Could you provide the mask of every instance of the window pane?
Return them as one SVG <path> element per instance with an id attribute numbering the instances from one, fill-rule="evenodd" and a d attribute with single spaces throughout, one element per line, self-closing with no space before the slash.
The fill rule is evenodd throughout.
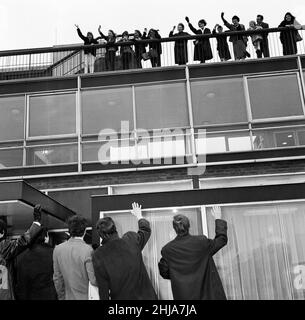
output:
<path id="1" fill-rule="evenodd" d="M 136 101 L 137 123 L 137 127 L 140 129 L 159 129 L 164 128 L 187 127 L 189 126 L 187 101 L 186 92 L 186 87 L 184 83 L 176 83 L 174 84 L 167 84 L 148 86 L 142 86 L 136 87 Z"/>
<path id="2" fill-rule="evenodd" d="M 27 148 L 27 165 L 42 165 L 61 164 L 65 164 L 76 163 L 78 158 L 78 154 L 77 143 L 72 145 L 65 145 L 51 146 L 33 147 Z"/>
<path id="3" fill-rule="evenodd" d="M 73 92 L 72 94 L 64 94 L 44 96 L 36 96 L 30 97 L 29 126 L 29 135 L 30 137 L 72 134 L 76 133 L 76 96 Z"/>
<path id="4" fill-rule="evenodd" d="M 2 169 L 12 167 L 21 167 L 23 164 L 23 149 L 9 149 L 5 150 L 0 150 L 0 169 Z"/>
<path id="5" fill-rule="evenodd" d="M 82 92 L 82 134 L 98 134 L 103 129 L 112 129 L 117 132 L 121 132 L 121 121 L 128 121 L 130 130 L 131 132 L 133 129 L 133 115 L 132 92 L 132 88 L 118 88 L 114 89 L 87 91 Z"/>
<path id="6" fill-rule="evenodd" d="M 228 132 L 226 133 L 221 133 L 213 135 L 214 134 L 209 134 L 205 135 L 200 133 L 196 135 L 196 146 L 197 154 L 203 154 L 207 153 L 208 154 L 229 152 L 248 151 L 252 150 L 251 146 L 251 142 L 250 133 L 248 132 L 240 133 Z"/>
<path id="7" fill-rule="evenodd" d="M 188 190 L 192 189 L 192 181 L 168 181 L 165 183 L 160 182 L 152 183 L 143 183 L 128 185 L 121 185 L 113 186 L 112 189 L 112 193 L 115 194 L 122 194 L 145 193 L 157 192 L 170 191 L 175 191 Z"/>
<path id="8" fill-rule="evenodd" d="M 24 113 L 25 99 L 24 95 L 19 97 L 15 97 L 1 98 L 0 101 L 0 141 L 21 140 L 24 138 Z"/>
<path id="9" fill-rule="evenodd" d="M 228 299 L 275 300 L 299 299 L 304 300 L 305 294 L 304 288 L 305 254 L 304 244 L 305 240 L 305 202 L 291 202 L 286 203 L 242 205 L 222 207 L 222 216 L 228 223 L 228 244 L 215 255 L 215 261 L 221 276 Z M 213 238 L 215 234 L 215 221 L 211 214 L 211 209 L 208 207 L 207 214 L 209 238 Z"/>
<path id="10" fill-rule="evenodd" d="M 291 129 L 283 128 L 284 129 L 263 130 L 253 131 L 253 143 L 256 150 L 260 149 L 275 148 L 279 148 L 292 147 L 305 144 L 304 135 L 304 131 L 295 129 Z"/>
<path id="11" fill-rule="evenodd" d="M 217 80 L 195 81 L 191 83 L 192 102 L 194 115 L 194 125 L 199 126 L 211 124 L 239 123 L 243 122 L 247 122 L 246 104 L 244 95 L 243 80 L 240 78 L 236 79 L 223 79 Z"/>
<path id="12" fill-rule="evenodd" d="M 297 75 L 280 75 L 280 76 L 249 78 L 248 81 L 250 100 L 253 119 L 261 119 L 282 117 L 297 116 L 303 115 L 302 103 L 297 79 Z"/>

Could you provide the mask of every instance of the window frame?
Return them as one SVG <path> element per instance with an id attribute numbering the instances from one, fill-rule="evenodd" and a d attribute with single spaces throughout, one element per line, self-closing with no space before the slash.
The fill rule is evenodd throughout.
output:
<path id="1" fill-rule="evenodd" d="M 27 94 L 26 97 L 26 132 L 25 141 L 32 141 L 53 139 L 68 138 L 78 138 L 78 137 L 80 130 L 77 112 L 78 112 L 78 107 L 79 103 L 78 98 L 78 91 L 74 89 L 72 90 L 63 91 L 55 92 L 47 92 L 36 94 Z M 30 136 L 30 99 L 34 97 L 52 96 L 57 95 L 64 95 L 67 94 L 74 94 L 75 100 L 75 133 L 65 134 L 50 135 L 38 136 Z"/>
<path id="2" fill-rule="evenodd" d="M 305 103 L 304 103 L 302 87 L 300 75 L 298 71 L 286 71 L 288 72 L 272 73 L 260 74 L 248 75 L 244 76 L 244 82 L 246 98 L 246 103 L 248 112 L 249 122 L 254 124 L 261 123 L 268 123 L 272 122 L 283 121 L 296 120 L 305 119 Z M 293 116 L 277 117 L 257 119 L 254 119 L 252 110 L 250 93 L 249 88 L 249 79 L 266 78 L 270 78 L 278 76 L 284 76 L 287 75 L 295 75 L 297 78 L 297 80 L 299 96 L 301 102 L 301 106 L 303 113 L 303 115 Z"/>

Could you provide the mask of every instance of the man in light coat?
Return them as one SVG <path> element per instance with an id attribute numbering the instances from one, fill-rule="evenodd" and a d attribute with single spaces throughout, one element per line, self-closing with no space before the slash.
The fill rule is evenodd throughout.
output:
<path id="1" fill-rule="evenodd" d="M 69 233 L 71 238 L 67 241 L 55 247 L 53 255 L 53 262 L 54 272 L 53 279 L 59 300 L 88 300 L 89 282 L 94 286 L 96 285 L 95 277 L 92 262 L 92 257 L 93 249 L 83 241 L 86 230 L 86 226 L 87 224 L 86 219 L 79 216 L 75 216 L 70 218 L 68 222 Z"/>

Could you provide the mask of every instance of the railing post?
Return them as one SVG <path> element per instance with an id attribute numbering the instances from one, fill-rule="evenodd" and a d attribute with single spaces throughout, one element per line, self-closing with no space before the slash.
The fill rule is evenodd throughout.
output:
<path id="1" fill-rule="evenodd" d="M 81 173 L 82 169 L 82 146 L 81 139 L 82 125 L 82 121 L 81 102 L 81 78 L 79 75 L 77 78 L 77 90 L 76 109 L 76 121 L 77 125 L 78 145 L 78 173 Z"/>
<path id="2" fill-rule="evenodd" d="M 187 99 L 188 108 L 188 112 L 190 124 L 191 144 L 191 148 L 193 164 L 198 164 L 196 152 L 195 135 L 194 126 L 193 111 L 192 102 L 191 91 L 190 76 L 189 72 L 189 68 L 186 64 L 185 68 L 186 78 Z"/>
<path id="3" fill-rule="evenodd" d="M 304 73 L 302 68 L 302 64 L 300 55 L 298 55 L 297 58 L 298 67 L 300 75 L 301 86 L 302 90 L 302 95 L 304 103 L 305 103 L 305 88 Z"/>

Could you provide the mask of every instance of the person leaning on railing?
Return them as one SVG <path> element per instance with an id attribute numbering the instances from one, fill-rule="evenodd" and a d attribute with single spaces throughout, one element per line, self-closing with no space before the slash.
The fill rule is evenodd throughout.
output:
<path id="1" fill-rule="evenodd" d="M 121 45 L 120 48 L 120 52 L 121 62 L 123 70 L 126 70 L 131 68 L 131 64 L 134 60 L 135 56 L 135 52 L 134 51 L 130 45 Z M 117 42 L 121 44 L 122 44 L 125 42 L 130 42 L 129 35 L 128 31 L 124 31 L 122 35 L 122 39 Z"/>
<path id="2" fill-rule="evenodd" d="M 225 34 L 227 31 L 223 32 L 223 27 L 218 24 L 216 24 L 212 32 L 214 36 L 215 35 L 216 35 L 217 43 L 217 50 L 221 61 L 227 61 L 231 59 L 231 56 L 229 48 L 227 41 L 227 35 Z"/>
<path id="3" fill-rule="evenodd" d="M 280 40 L 282 44 L 283 50 L 283 55 L 292 55 L 297 54 L 297 43 L 298 41 L 302 41 L 302 38 L 298 31 L 298 29 L 302 29 L 302 26 L 290 12 L 287 12 L 285 15 L 284 20 L 280 23 L 279 28 L 287 27 L 291 28 L 286 31 L 281 31 L 280 34 Z"/>
<path id="4" fill-rule="evenodd" d="M 161 61 L 162 47 L 161 42 L 150 42 L 149 45 L 149 56 L 151 63 L 152 67 L 160 67 L 161 65 Z M 161 37 L 159 33 L 159 30 L 153 28 L 149 30 L 148 37 L 149 39 L 154 40 L 161 39 Z"/>
<path id="5" fill-rule="evenodd" d="M 174 51 L 175 55 L 175 64 L 181 65 L 185 65 L 188 61 L 188 50 L 187 46 L 188 40 L 186 39 L 182 39 L 180 40 L 176 40 L 175 43 Z M 189 36 L 191 35 L 186 32 L 184 32 L 184 26 L 181 22 L 178 25 L 178 32 L 174 33 L 176 26 L 174 26 L 172 31 L 170 32 L 169 37 L 176 37 Z"/>
<path id="6" fill-rule="evenodd" d="M 92 73 L 94 72 L 94 66 L 96 55 L 96 49 L 94 48 L 85 48 L 84 51 L 85 64 L 85 68 L 84 72 L 87 73 L 89 72 Z M 83 35 L 78 25 L 75 25 L 77 29 L 77 32 L 80 38 L 84 41 L 84 45 L 88 46 L 89 45 L 99 44 L 98 40 L 102 37 L 94 38 L 92 32 L 88 32 L 86 37 Z"/>
<path id="7" fill-rule="evenodd" d="M 261 47 L 261 49 L 257 56 L 258 58 L 262 58 L 263 55 L 266 59 L 266 57 L 270 57 L 269 46 L 268 38 L 268 34 L 269 33 L 265 32 L 262 34 L 262 38 L 263 38 L 260 45 Z M 258 14 L 256 20 L 256 24 L 263 29 L 269 29 L 269 24 L 264 22 L 264 16 L 260 14 Z"/>
<path id="8" fill-rule="evenodd" d="M 105 56 L 106 60 L 106 66 L 108 71 L 114 71 L 115 69 L 115 62 L 116 52 L 118 49 L 117 45 L 115 45 L 116 41 L 116 35 L 113 30 L 109 30 L 108 32 L 108 36 L 106 36 L 102 33 L 101 28 L 101 26 L 99 26 L 98 31 L 101 37 L 107 41 L 106 54 Z"/>
<path id="9" fill-rule="evenodd" d="M 143 34 L 138 30 L 135 30 L 134 33 L 134 39 L 133 39 L 135 50 L 136 67 L 141 69 L 142 67 L 143 54 L 145 54 L 147 45 L 146 43 L 139 43 L 139 41 L 148 39 L 147 38 L 147 30 L 145 27 Z"/>
<path id="10" fill-rule="evenodd" d="M 230 36 L 230 40 L 229 41 L 233 43 L 233 48 L 234 52 L 235 60 L 243 60 L 247 57 L 250 57 L 250 54 L 246 51 L 247 45 L 247 40 L 248 42 L 247 36 L 237 34 L 239 35 L 234 35 Z M 222 11 L 221 15 L 221 19 L 222 19 L 224 24 L 229 30 L 234 31 L 245 31 L 245 27 L 244 25 L 240 23 L 240 20 L 238 16 L 233 16 L 232 19 L 232 24 L 231 24 L 224 18 L 224 14 Z"/>

